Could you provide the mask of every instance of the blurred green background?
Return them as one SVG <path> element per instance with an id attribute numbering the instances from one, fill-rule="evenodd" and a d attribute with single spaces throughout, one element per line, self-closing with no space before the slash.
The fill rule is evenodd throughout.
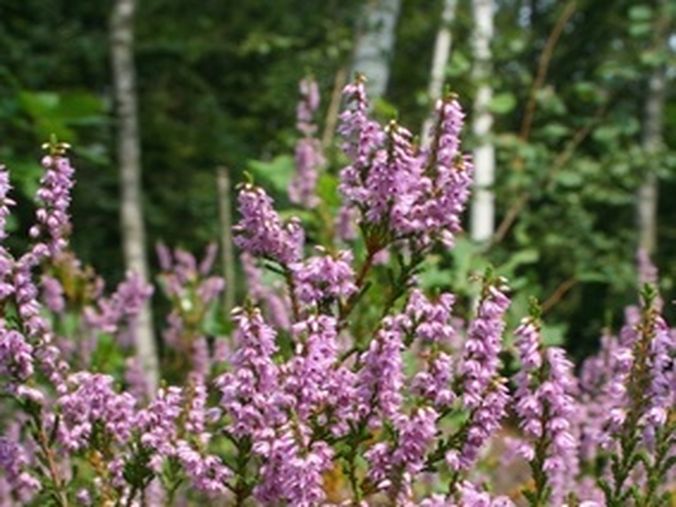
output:
<path id="1" fill-rule="evenodd" d="M 676 99 L 672 85 L 676 70 L 673 1 L 578 0 L 551 53 L 544 80 L 533 96 L 536 106 L 530 135 L 520 135 L 543 51 L 569 2 L 545 0 L 496 0 L 491 85 L 497 167 L 495 189 L 497 224 L 527 195 L 513 225 L 501 240 L 486 248 L 461 237 L 454 252 L 434 256 L 422 283 L 467 292 L 468 275 L 489 261 L 510 276 L 515 290 L 515 315 L 524 314 L 528 294 L 545 301 L 551 341 L 565 341 L 578 358 L 595 348 L 601 327 L 621 320 L 621 308 L 635 300 L 638 232 L 636 216 L 637 190 L 648 174 L 657 174 L 659 193 L 656 262 L 660 269 L 662 290 L 671 301 L 676 267 Z M 310 73 L 318 80 L 323 96 L 321 114 L 325 115 L 337 73 L 349 71 L 362 15 L 370 2 L 363 0 L 201 0 L 138 0 L 135 53 L 143 172 L 144 210 L 150 248 L 158 239 L 196 251 L 219 234 L 215 178 L 217 166 L 229 166 L 234 183 L 248 169 L 264 184 L 271 183 L 277 202 L 286 207 L 285 187 L 292 170 L 298 80 Z M 118 177 L 115 154 L 109 24 L 113 2 L 84 0 L 0 0 L 0 161 L 10 168 L 19 201 L 30 202 L 39 177 L 40 144 L 53 132 L 76 146 L 72 154 L 78 169 L 74 203 L 74 250 L 108 279 L 117 281 L 123 274 L 118 213 Z M 384 120 L 393 116 L 416 132 L 431 108 L 426 91 L 443 2 L 436 0 L 402 0 L 397 20 L 394 45 L 388 60 L 390 80 L 374 111 Z M 471 2 L 459 1 L 451 28 L 453 43 L 444 78 L 470 113 L 479 83 L 473 71 Z M 665 69 L 666 88 L 661 147 L 648 153 L 642 143 L 649 77 L 659 68 Z M 24 204 L 16 210 L 11 228 L 25 231 L 33 210 Z M 337 173 L 342 162 L 337 149 L 329 148 L 330 172 Z M 466 148 L 471 149 L 475 141 L 466 127 Z M 20 247 L 21 235 L 12 236 L 13 247 Z"/>

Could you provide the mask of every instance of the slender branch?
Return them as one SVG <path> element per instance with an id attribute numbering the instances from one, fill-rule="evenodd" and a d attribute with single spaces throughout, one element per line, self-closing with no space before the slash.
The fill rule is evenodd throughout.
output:
<path id="1" fill-rule="evenodd" d="M 565 26 L 576 10 L 577 4 L 577 0 L 570 0 L 564 8 L 547 40 L 542 52 L 539 58 L 536 76 L 531 89 L 529 100 L 526 106 L 525 112 L 520 131 L 520 138 L 525 141 L 529 138 L 537 103 L 536 100 L 537 93 L 543 86 L 545 82 L 548 69 L 556 46 Z"/>
<path id="2" fill-rule="evenodd" d="M 296 286 L 294 278 L 293 273 L 287 266 L 284 266 L 284 276 L 286 280 L 289 291 L 290 298 L 291 302 L 294 322 L 298 322 L 300 319 L 300 306 L 297 298 L 296 291 Z"/>
<path id="3" fill-rule="evenodd" d="M 331 146 L 335 134 L 342 94 L 342 90 L 346 83 L 348 73 L 346 67 L 341 67 L 336 73 L 334 80 L 334 85 L 329 106 L 327 110 L 322 137 L 321 144 L 324 150 Z"/>
<path id="4" fill-rule="evenodd" d="M 573 277 L 571 277 L 562 282 L 546 300 L 542 303 L 541 308 L 543 313 L 545 313 L 556 305 L 571 289 L 577 285 L 578 281 Z"/>
<path id="5" fill-rule="evenodd" d="M 33 412 L 32 416 L 36 429 L 37 443 L 45 459 L 49 473 L 55 492 L 56 499 L 60 507 L 68 507 L 69 503 L 65 486 L 61 478 L 55 458 L 54 452 L 51 448 L 50 443 L 40 416 L 39 414 Z"/>

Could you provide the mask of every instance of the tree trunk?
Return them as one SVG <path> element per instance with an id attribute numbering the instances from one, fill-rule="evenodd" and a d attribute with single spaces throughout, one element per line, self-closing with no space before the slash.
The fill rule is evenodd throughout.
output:
<path id="1" fill-rule="evenodd" d="M 449 60 L 452 43 L 452 35 L 451 26 L 454 20 L 457 4 L 457 0 L 444 0 L 441 20 L 441 24 L 437 33 L 435 43 L 428 90 L 428 97 L 433 107 L 436 102 L 441 96 L 444 83 L 445 71 Z M 431 114 L 425 121 L 422 128 L 422 135 L 421 143 L 424 148 L 429 144 L 431 135 L 431 130 L 433 123 L 433 117 Z"/>
<path id="2" fill-rule="evenodd" d="M 666 70 L 665 65 L 661 64 L 653 70 L 649 80 L 645 108 L 642 142 L 648 164 L 646 175 L 638 191 L 637 200 L 637 210 L 639 234 L 639 248 L 649 256 L 653 255 L 657 247 L 657 216 L 658 194 L 658 181 L 654 166 L 659 163 L 658 155 L 663 143 L 663 123 L 666 88 Z M 665 50 L 667 44 L 666 29 L 668 13 L 666 6 L 666 0 L 661 0 L 659 4 L 658 17 L 655 33 L 657 50 Z"/>
<path id="3" fill-rule="evenodd" d="M 124 256 L 127 269 L 132 270 L 139 274 L 148 283 L 148 270 L 145 246 L 145 230 L 142 211 L 142 202 L 140 150 L 137 105 L 133 56 L 134 40 L 133 26 L 134 22 L 135 0 L 115 0 L 112 13 L 110 30 L 111 42 L 112 72 L 118 127 L 117 154 L 120 176 L 120 214 Z M 143 307 L 135 324 L 136 345 L 139 358 L 148 378 L 149 386 L 153 393 L 158 383 L 158 362 L 153 330 L 151 308 L 148 301 Z"/>
<path id="4" fill-rule="evenodd" d="M 228 318 L 235 302 L 235 263 L 233 250 L 231 208 L 230 191 L 230 181 L 227 167 L 222 167 L 218 169 L 217 178 L 217 182 L 221 244 L 221 250 L 223 274 L 225 282 L 224 306 L 225 318 Z"/>
<path id="5" fill-rule="evenodd" d="M 493 0 L 472 0 L 472 7 L 474 23 L 473 45 L 474 55 L 473 79 L 477 84 L 477 93 L 475 97 L 472 127 L 477 143 L 474 153 L 475 177 L 473 200 L 471 211 L 470 235 L 473 240 L 480 242 L 489 241 L 494 231 L 494 193 L 493 189 L 495 166 L 495 154 L 494 147 L 491 137 L 493 118 L 489 108 L 492 97 L 492 89 L 490 83 L 492 62 L 491 45 L 493 34 Z"/>
<path id="6" fill-rule="evenodd" d="M 364 74 L 368 80 L 368 87 L 370 98 L 377 99 L 385 93 L 389 78 L 391 57 L 393 53 L 396 37 L 396 27 L 401 5 L 401 0 L 371 0 L 366 7 L 356 44 L 353 66 L 353 71 Z"/>

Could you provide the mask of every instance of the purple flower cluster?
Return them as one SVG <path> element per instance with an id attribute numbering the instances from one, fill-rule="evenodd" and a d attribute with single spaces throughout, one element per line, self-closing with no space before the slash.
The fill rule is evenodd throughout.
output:
<path id="1" fill-rule="evenodd" d="M 297 110 L 297 128 L 304 137 L 296 143 L 295 156 L 296 172 L 289 186 L 288 191 L 291 202 L 310 208 L 317 206 L 319 200 L 316 194 L 316 187 L 318 179 L 318 171 L 325 163 L 320 141 L 315 136 L 318 127 L 313 123 L 313 117 L 319 106 L 319 92 L 317 83 L 313 79 L 307 78 L 300 82 L 300 90 L 301 98 Z"/>
<path id="2" fill-rule="evenodd" d="M 405 314 L 408 320 L 405 325 L 408 335 L 420 341 L 424 351 L 425 359 L 424 364 L 412 379 L 411 386 L 412 392 L 431 401 L 434 406 L 441 407 L 450 405 L 456 398 L 451 385 L 455 371 L 455 366 L 451 355 L 441 347 L 452 347 L 456 345 L 458 334 L 452 325 L 452 310 L 455 299 L 453 295 L 449 293 L 441 294 L 435 301 L 428 299 L 420 289 L 414 289 L 411 293 L 405 310 Z"/>
<path id="3" fill-rule="evenodd" d="M 461 362 L 460 369 L 463 376 L 463 401 L 466 408 L 472 409 L 480 405 L 483 397 L 498 372 L 502 335 L 505 327 L 504 315 L 511 302 L 504 293 L 504 282 L 498 279 L 497 283 L 485 282 L 483 293 L 476 312 L 476 316 L 470 324 Z"/>
<path id="4" fill-rule="evenodd" d="M 394 418 L 399 412 L 402 402 L 402 389 L 404 382 L 402 351 L 404 347 L 402 330 L 394 318 L 387 317 L 371 342 L 369 348 L 360 359 L 361 367 L 357 374 L 356 384 L 357 406 L 357 412 L 360 418 L 367 420 L 371 426 L 379 426 L 384 420 Z"/>
<path id="5" fill-rule="evenodd" d="M 17 330 L 8 330 L 0 326 L 0 375 L 9 377 L 11 386 L 17 382 L 21 383 L 31 377 L 34 371 L 33 358 L 33 348 Z"/>
<path id="6" fill-rule="evenodd" d="M 241 220 L 234 228 L 236 235 L 234 239 L 236 245 L 244 251 L 256 256 L 263 257 L 285 266 L 289 265 L 300 260 L 304 241 L 304 232 L 298 220 L 294 219 L 284 224 L 273 207 L 273 200 L 261 188 L 250 185 L 245 185 L 240 192 L 238 200 Z"/>
<path id="7" fill-rule="evenodd" d="M 162 272 L 160 278 L 164 292 L 170 301 L 172 309 L 167 316 L 167 327 L 164 331 L 163 336 L 166 344 L 179 352 L 190 357 L 191 373 L 206 377 L 210 369 L 211 359 L 203 328 L 204 322 L 209 311 L 225 287 L 225 282 L 222 277 L 210 275 L 213 267 L 217 251 L 216 244 L 209 244 L 202 260 L 199 264 L 194 256 L 185 250 L 177 249 L 172 253 L 164 244 L 158 244 L 157 250 Z"/>
<path id="8" fill-rule="evenodd" d="M 310 442 L 309 428 L 289 422 L 275 430 L 271 429 L 263 431 L 254 447 L 254 453 L 265 460 L 261 468 L 261 480 L 254 490 L 255 497 L 264 504 L 274 504 L 287 501 L 290 506 L 307 507 L 321 505 L 326 496 L 323 487 L 323 475 L 331 465 L 333 450 L 324 441 Z"/>
<path id="9" fill-rule="evenodd" d="M 178 438 L 178 426 L 177 421 L 183 411 L 183 394 L 180 388 L 176 387 L 160 388 L 155 397 L 148 406 L 138 412 L 133 421 L 134 428 L 141 436 L 140 442 L 145 447 L 152 450 L 153 454 L 150 464 L 153 469 L 159 472 L 165 458 L 173 456 L 176 451 L 176 442 Z"/>
<path id="10" fill-rule="evenodd" d="M 351 251 L 343 250 L 334 255 L 327 253 L 322 249 L 318 249 L 318 255 L 311 257 L 302 263 L 292 265 L 293 274 L 296 286 L 296 293 L 298 300 L 307 305 L 315 305 L 344 300 L 350 297 L 357 291 L 352 266 L 353 257 Z"/>
<path id="11" fill-rule="evenodd" d="M 454 471 L 466 471 L 475 463 L 482 448 L 501 426 L 502 420 L 506 414 L 507 405 L 510 398 L 504 379 L 496 378 L 488 386 L 478 404 L 471 411 L 469 417 L 462 430 L 460 445 L 448 451 L 444 457 L 449 468 Z"/>
<path id="12" fill-rule="evenodd" d="M 404 313 L 410 320 L 410 326 L 415 337 L 423 342 L 455 345 L 457 334 L 451 323 L 453 306 L 456 298 L 450 293 L 443 293 L 436 300 L 432 301 L 419 289 L 414 289 L 411 293 Z"/>
<path id="13" fill-rule="evenodd" d="M 34 494 L 41 489 L 41 485 L 37 478 L 28 473 L 26 469 L 29 464 L 29 460 L 27 454 L 18 443 L 4 436 L 0 436 L 0 469 L 3 473 L 3 477 L 0 480 L 5 480 L 11 490 L 10 495 L 14 495 L 14 500 L 23 504 L 29 503 Z"/>
<path id="14" fill-rule="evenodd" d="M 95 434 L 100 431 L 120 445 L 126 443 L 130 437 L 134 418 L 136 399 L 128 393 L 116 393 L 113 387 L 114 380 L 111 376 L 86 372 L 79 372 L 69 376 L 67 380 L 70 391 L 58 398 L 57 405 L 61 417 L 61 421 L 57 428 L 59 441 L 67 450 L 74 451 L 87 447 L 91 438 L 106 438 Z"/>
<path id="15" fill-rule="evenodd" d="M 411 486 L 413 478 L 423 470 L 427 453 L 434 441 L 437 431 L 437 422 L 438 414 L 433 408 L 425 407 L 416 410 L 412 416 L 400 415 L 394 423 L 398 436 L 397 440 L 393 447 L 383 442 L 374 445 L 365 455 L 372 465 L 369 471 L 369 477 L 381 489 L 395 489 L 390 493 L 400 500 L 412 498 Z"/>
<path id="16" fill-rule="evenodd" d="M 153 287 L 143 281 L 137 273 L 129 272 L 126 277 L 117 287 L 114 293 L 108 298 L 100 298 L 96 306 L 86 308 L 84 316 L 89 326 L 102 332 L 116 334 L 124 326 L 128 326 L 138 315 L 145 303 L 153 295 Z M 133 345 L 133 340 L 125 345 Z"/>
<path id="17" fill-rule="evenodd" d="M 551 502 L 556 505 L 560 505 L 565 495 L 570 489 L 577 470 L 578 444 L 573 424 L 578 408 L 574 398 L 577 391 L 577 384 L 572 372 L 572 363 L 567 359 L 563 350 L 557 347 L 542 349 L 539 324 L 534 318 L 526 318 L 515 332 L 517 339 L 514 345 L 518 348 L 522 369 L 516 374 L 515 410 L 519 419 L 519 423 L 526 439 L 519 448 L 520 454 L 528 461 L 538 463 L 547 476 L 552 492 Z"/>
<path id="18" fill-rule="evenodd" d="M 384 129 L 368 118 L 368 103 L 363 81 L 359 79 L 345 87 L 344 94 L 353 107 L 342 114 L 340 131 L 345 138 L 344 150 L 352 162 L 342 170 L 340 188 L 350 207 L 361 209 L 362 220 L 368 224 L 385 225 L 391 234 L 391 240 L 412 237 L 421 248 L 437 240 L 452 247 L 455 235 L 460 229 L 460 216 L 468 199 L 472 178 L 472 162 L 460 152 L 460 132 L 463 122 L 463 114 L 458 102 L 451 97 L 438 103 L 438 118 L 433 146 L 429 152 L 418 152 L 412 144 L 412 136 L 409 131 L 393 122 Z"/>
<path id="19" fill-rule="evenodd" d="M 37 224 L 30 229 L 30 236 L 35 239 L 42 238 L 43 243 L 37 243 L 33 249 L 33 253 L 39 257 L 48 255 L 53 257 L 65 249 L 67 245 L 67 237 L 70 233 L 71 228 L 69 210 L 71 198 L 69 193 L 74 185 L 74 170 L 68 158 L 60 155 L 48 155 L 42 158 L 42 166 L 46 170 L 40 182 L 40 187 L 36 193 L 41 205 L 36 212 Z"/>
<path id="20" fill-rule="evenodd" d="M 13 266 L 13 259 L 2 243 L 7 237 L 6 229 L 7 219 L 10 214 L 10 207 L 16 203 L 8 197 L 11 186 L 9 180 L 9 174 L 4 166 L 0 165 L 0 300 L 3 300 L 13 293 L 14 288 L 11 281 L 11 277 Z"/>
<path id="21" fill-rule="evenodd" d="M 216 384 L 221 392 L 221 406 L 231 419 L 230 430 L 237 438 L 254 436 L 269 426 L 286 420 L 286 409 L 290 404 L 289 396 L 279 391 L 280 377 L 279 368 L 272 356 L 278 350 L 275 342 L 276 332 L 264 322 L 259 309 L 236 309 L 232 314 L 238 326 L 235 336 L 238 343 L 238 348 L 229 360 L 234 369 L 216 378 Z"/>
<path id="22" fill-rule="evenodd" d="M 345 407 L 340 407 L 338 401 L 340 389 L 349 390 L 351 386 L 339 383 L 341 372 L 334 368 L 338 355 L 338 347 L 336 333 L 337 326 L 334 318 L 323 315 L 311 317 L 294 325 L 292 330 L 296 341 L 296 354 L 283 367 L 284 382 L 285 390 L 294 397 L 294 408 L 300 419 L 307 422 L 314 413 L 318 413 L 327 405 L 333 406 L 338 413 L 344 412 Z"/>

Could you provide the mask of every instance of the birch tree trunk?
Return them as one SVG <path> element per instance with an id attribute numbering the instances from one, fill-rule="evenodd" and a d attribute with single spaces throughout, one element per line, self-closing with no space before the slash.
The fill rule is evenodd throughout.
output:
<path id="1" fill-rule="evenodd" d="M 221 232 L 220 236 L 221 242 L 221 256 L 223 272 L 223 276 L 226 284 L 224 294 L 224 315 L 227 319 L 234 306 L 236 290 L 235 281 L 235 263 L 233 249 L 231 208 L 230 191 L 231 186 L 227 167 L 219 167 L 217 174 L 217 184 L 219 219 Z"/>
<path id="2" fill-rule="evenodd" d="M 493 25 L 493 0 L 472 0 L 472 6 L 474 26 L 473 43 L 474 57 L 473 78 L 477 85 L 477 92 L 474 105 L 472 128 L 477 140 L 477 144 L 474 153 L 475 179 L 470 221 L 470 234 L 472 239 L 479 242 L 487 241 L 493 236 L 495 219 L 494 202 L 495 198 L 493 189 L 495 168 L 495 152 L 493 143 L 490 138 L 493 124 L 493 116 L 489 108 L 493 93 L 490 83 L 490 79 L 492 63 L 491 44 L 494 30 Z"/>
<path id="3" fill-rule="evenodd" d="M 401 0 L 371 0 L 366 7 L 356 44 L 353 65 L 353 73 L 358 72 L 364 74 L 368 80 L 368 87 L 370 98 L 376 99 L 382 96 L 386 91 L 390 72 L 390 63 L 396 39 L 396 27 L 401 5 Z"/>
<path id="4" fill-rule="evenodd" d="M 452 46 L 452 34 L 451 27 L 454 20 L 457 4 L 457 0 L 444 0 L 441 20 L 441 24 L 437 32 L 434 49 L 428 89 L 428 95 L 430 102 L 433 106 L 441 96 L 444 83 L 445 70 L 448 63 Z M 430 114 L 423 124 L 421 143 L 423 147 L 429 146 L 431 131 L 434 119 Z"/>
<path id="5" fill-rule="evenodd" d="M 663 143 L 663 124 L 666 88 L 666 65 L 660 64 L 653 71 L 649 79 L 648 88 L 645 106 L 642 144 L 649 164 L 653 164 L 659 161 L 658 155 Z M 654 167 L 648 167 L 645 177 L 638 191 L 637 198 L 637 211 L 639 234 L 639 248 L 650 256 L 654 253 L 657 247 L 657 228 L 658 180 Z M 665 0 L 660 0 L 655 33 L 657 50 L 666 49 L 667 41 L 668 10 Z"/>
<path id="6" fill-rule="evenodd" d="M 112 12 L 110 30 L 113 86 L 116 106 L 117 126 L 117 154 L 120 178 L 120 213 L 123 248 L 126 267 L 140 275 L 144 281 L 148 282 L 148 270 L 145 245 L 145 229 L 143 220 L 139 134 L 134 63 L 133 59 L 134 39 L 133 26 L 134 22 L 135 0 L 115 0 Z M 155 392 L 158 382 L 158 362 L 153 330 L 150 303 L 145 303 L 137 319 L 135 332 L 137 352 L 144 369 L 151 392 Z"/>

